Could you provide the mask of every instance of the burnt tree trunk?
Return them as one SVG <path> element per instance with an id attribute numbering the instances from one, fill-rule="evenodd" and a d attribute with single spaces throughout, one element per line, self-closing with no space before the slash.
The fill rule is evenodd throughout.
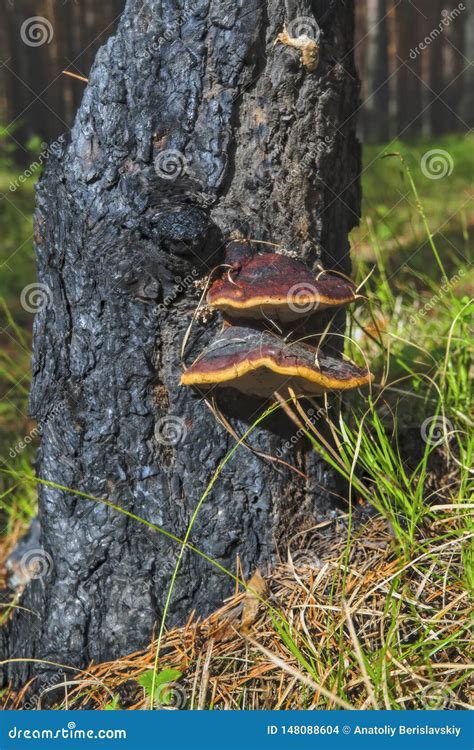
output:
<path id="1" fill-rule="evenodd" d="M 170 0 L 128 0 L 118 31 L 98 53 L 76 122 L 61 151 L 51 157 L 38 191 L 36 231 L 39 282 L 50 289 L 52 304 L 41 311 L 35 321 L 31 412 L 44 426 L 36 470 L 42 479 L 108 500 L 183 538 L 192 512 L 215 470 L 235 442 L 193 391 L 179 386 L 181 343 L 200 294 L 189 281 L 205 275 L 221 258 L 222 244 L 232 233 L 283 244 L 309 263 L 350 272 L 348 233 L 358 221 L 360 154 L 352 116 L 358 105 L 358 82 L 353 63 L 353 3 L 267 0 L 199 0 L 181 3 Z M 117 657 L 149 643 L 160 617 L 179 546 L 115 510 L 71 492 L 39 486 L 42 545 L 52 561 L 48 574 L 31 582 L 21 602 L 25 608 L 11 621 L 7 654 L 12 658 L 35 658 L 75 665 Z M 296 429 L 284 419 L 260 426 L 248 440 L 253 447 L 273 456 L 278 452 L 307 475 L 308 480 L 241 447 L 227 465 L 200 512 L 190 540 L 196 547 L 234 571 L 238 555 L 247 576 L 259 565 L 265 572 L 293 535 L 332 513 L 339 484 L 331 469 L 304 444 L 282 446 Z M 205 614 L 232 592 L 233 582 L 188 549 L 174 591 L 170 622 L 180 622 L 194 609 Z M 302 65 L 298 49 L 272 44 L 284 25 L 316 34 L 316 20 L 322 30 L 320 66 L 312 73 Z M 234 394 L 223 403 L 241 434 L 260 405 Z M 189 356 L 197 353 L 221 324 L 217 320 L 195 326 Z M 46 668 L 16 662 L 9 669 L 16 682 Z"/>

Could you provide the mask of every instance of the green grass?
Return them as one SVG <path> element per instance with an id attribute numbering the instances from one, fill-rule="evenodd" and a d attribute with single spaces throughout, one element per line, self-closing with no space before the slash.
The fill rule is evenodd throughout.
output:
<path id="1" fill-rule="evenodd" d="M 11 142 L 5 130 L 0 127 L 0 297 L 6 300 L 9 308 L 21 324 L 27 326 L 29 321 L 20 305 L 20 294 L 25 285 L 34 281 L 35 267 L 33 244 L 34 187 L 41 170 L 35 167 L 30 172 L 14 164 L 13 155 L 9 146 Z M 35 163 L 39 149 L 36 143 L 31 148 L 31 165 Z M 0 319 L 0 331 L 2 326 Z"/>
<path id="2" fill-rule="evenodd" d="M 474 214 L 472 206 L 472 175 L 474 171 L 474 134 L 456 134 L 429 140 L 425 139 L 409 143 L 394 141 L 386 146 L 368 146 L 364 148 L 363 199 L 363 219 L 360 227 L 352 234 L 358 256 L 373 261 L 383 249 L 384 261 L 393 285 L 404 286 L 406 275 L 399 277 L 405 263 L 409 262 L 415 269 L 429 275 L 432 264 L 425 231 L 405 170 L 397 159 L 383 159 L 385 153 L 402 152 L 409 166 L 419 190 L 422 202 L 438 245 L 445 258 L 447 272 L 457 268 L 462 259 L 472 259 Z M 422 170 L 423 156 L 434 150 L 440 150 L 446 154 L 438 164 L 446 164 L 448 173 L 440 179 L 430 179 Z"/>
<path id="3" fill-rule="evenodd" d="M 473 457 L 474 447 L 472 384 L 472 269 L 469 259 L 472 219 L 466 203 L 470 189 L 472 137 L 449 136 L 434 143 L 390 144 L 388 148 L 369 147 L 365 152 L 364 219 L 361 228 L 353 232 L 355 276 L 368 300 L 355 309 L 347 328 L 347 354 L 362 364 L 366 356 L 377 379 L 368 398 L 352 395 L 340 413 L 336 399 L 327 415 L 335 442 L 329 444 L 309 421 L 305 423 L 308 438 L 347 481 L 349 489 L 349 526 L 345 546 L 327 584 L 336 613 L 328 606 L 326 631 L 338 649 L 313 643 L 295 624 L 295 614 L 273 605 L 268 608 L 269 625 L 301 677 L 302 707 L 313 705 L 315 686 L 323 684 L 344 703 L 391 708 L 405 707 L 399 676 L 392 674 L 394 664 L 405 665 L 411 680 L 414 674 L 462 702 L 466 672 L 450 672 L 448 687 L 435 665 L 466 659 L 469 637 L 464 610 L 450 609 L 450 627 L 438 623 L 429 599 L 423 599 L 422 591 L 443 591 L 443 603 L 452 587 L 463 595 L 474 587 Z M 20 290 L 34 279 L 32 254 L 27 236 L 31 229 L 32 190 L 29 183 L 0 204 L 0 220 L 5 231 L 0 259 L 12 264 L 11 253 L 19 264 L 0 281 L 5 303 L 1 308 L 4 347 L 0 356 L 0 386 L 5 397 L 0 403 L 0 435 L 2 456 L 27 433 L 28 425 L 20 415 L 26 413 L 28 382 L 29 317 L 19 307 Z M 355 505 L 363 502 L 372 506 L 390 528 L 393 573 L 377 607 L 383 610 L 377 638 L 366 638 L 354 600 L 352 569 L 360 542 L 352 523 Z M 34 478 L 31 468 L 32 448 L 7 459 L 7 472 L 0 473 L 0 501 L 7 535 L 19 523 L 25 525 L 35 510 Z M 167 608 L 173 597 L 174 584 L 185 547 L 204 555 L 187 543 L 193 524 L 223 466 L 240 447 L 236 444 L 215 473 L 197 504 L 184 540 L 178 539 L 172 531 L 146 525 L 176 541 L 176 566 L 168 591 Z M 452 173 L 439 180 L 428 180 L 419 167 L 424 154 L 433 148 L 445 150 L 453 161 Z M 152 697 L 164 669 L 174 666 L 160 657 L 166 636 L 166 611 L 153 653 Z M 76 493 L 85 500 L 104 502 L 119 512 L 125 511 L 103 499 Z M 318 707 L 333 705 L 323 690 Z M 245 586 L 234 574 L 218 566 L 222 574 Z M 234 698 L 239 705 L 246 706 L 244 693 Z M 374 157 L 401 151 L 404 157 Z M 347 678 L 356 674 L 357 691 Z M 450 572 L 448 585 L 446 570 L 448 552 Z M 144 520 L 126 513 L 139 524 Z M 8 185 L 8 174 L 0 179 Z"/>
<path id="4" fill-rule="evenodd" d="M 379 273 L 371 276 L 364 291 L 369 297 L 369 306 L 353 318 L 359 323 L 350 327 L 348 340 L 358 339 L 358 347 L 347 347 L 354 358 L 359 357 L 360 335 L 365 338 L 361 347 L 383 377 L 380 385 L 369 399 L 367 408 L 354 407 L 347 422 L 343 419 L 334 428 L 339 444 L 337 453 L 327 459 L 353 483 L 355 490 L 388 519 L 407 557 L 415 553 L 423 524 L 429 521 L 431 506 L 437 502 L 462 507 L 473 491 L 471 470 L 474 450 L 474 417 L 472 391 L 473 348 L 472 339 L 473 302 L 463 291 L 462 282 L 467 287 L 472 279 L 472 269 L 466 261 L 460 262 L 450 280 L 445 267 L 446 259 L 439 250 L 410 171 L 402 161 L 418 215 L 424 227 L 432 262 L 430 274 L 412 273 L 423 290 L 408 283 L 399 292 L 387 282 L 382 260 L 378 258 Z M 453 490 L 440 484 L 437 492 L 427 490 L 430 473 L 443 464 L 457 469 Z M 360 280 L 367 275 L 367 265 L 363 262 L 357 267 Z M 358 474 L 370 477 L 369 483 L 359 479 Z M 363 331 L 371 329 L 370 339 Z"/>
<path id="5" fill-rule="evenodd" d="M 24 287 L 35 280 L 35 261 L 33 244 L 34 187 L 41 169 L 34 169 L 31 174 L 26 174 L 25 168 L 15 166 L 8 133 L 0 127 L 0 359 L 0 457 L 21 469 L 31 466 L 34 458 L 34 443 L 22 448 L 13 460 L 9 454 L 30 432 L 34 426 L 28 419 L 28 396 L 31 378 L 30 373 L 31 329 L 33 316 L 21 306 L 21 293 Z M 11 532 L 11 523 L 15 516 L 25 520 L 33 514 L 36 500 L 34 490 L 19 497 L 11 494 L 12 486 L 9 478 L 1 477 L 0 482 L 0 496 L 8 497 L 10 505 L 3 500 L 3 520 L 8 513 L 7 533 Z M 34 163 L 40 148 L 38 142 L 31 142 L 31 162 Z"/>

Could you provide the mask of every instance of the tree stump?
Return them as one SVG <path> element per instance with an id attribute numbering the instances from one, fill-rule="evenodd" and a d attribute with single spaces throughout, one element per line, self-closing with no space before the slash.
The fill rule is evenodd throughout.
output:
<path id="1" fill-rule="evenodd" d="M 359 220 L 360 148 L 355 134 L 358 82 L 353 63 L 353 2 L 198 0 L 178 4 L 171 0 L 128 0 L 118 31 L 98 53 L 74 127 L 50 159 L 37 192 L 36 235 L 39 282 L 49 290 L 51 303 L 35 317 L 31 414 L 44 425 L 36 470 L 41 479 L 107 500 L 183 538 L 194 509 L 214 472 L 235 442 L 195 392 L 179 386 L 181 344 L 200 294 L 193 285 L 221 260 L 223 243 L 233 234 L 283 244 L 309 264 L 350 273 L 348 233 Z M 43 548 L 51 562 L 47 574 L 30 582 L 21 605 L 4 635 L 6 658 L 47 660 L 75 666 L 114 658 L 148 645 L 158 623 L 180 546 L 103 504 L 54 487 L 38 485 Z M 261 453 L 278 454 L 308 476 L 307 481 L 286 467 L 264 459 L 241 446 L 226 466 L 199 513 L 190 542 L 222 565 L 235 571 L 237 556 L 246 576 L 259 567 L 265 573 L 293 535 L 333 513 L 339 484 L 333 471 L 303 441 L 293 444 L 294 425 L 282 416 L 258 427 L 247 441 Z M 193 611 L 206 614 L 232 592 L 233 581 L 187 549 L 174 591 L 168 624 L 181 622 Z M 303 64 L 300 50 L 274 41 L 286 25 L 290 37 L 320 38 L 319 64 L 312 71 Z M 241 435 L 261 405 L 235 393 L 223 405 Z M 18 684 L 35 674 L 44 676 L 49 666 L 19 661 L 10 664 L 6 676 Z M 188 356 L 201 350 L 221 324 L 214 320 L 194 326 Z"/>

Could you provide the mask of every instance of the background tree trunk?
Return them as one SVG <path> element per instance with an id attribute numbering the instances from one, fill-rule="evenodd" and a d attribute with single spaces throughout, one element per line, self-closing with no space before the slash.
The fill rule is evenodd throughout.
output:
<path id="1" fill-rule="evenodd" d="M 424 24 L 422 19 L 427 18 L 416 5 L 405 0 L 395 6 L 396 42 L 396 92 L 397 134 L 404 137 L 417 135 L 421 131 L 422 125 L 420 101 L 422 96 L 421 73 L 421 59 L 419 53 L 413 58 L 410 54 L 417 46 L 423 37 Z"/>
<path id="2" fill-rule="evenodd" d="M 83 0 L 72 2 L 53 0 L 5 0 L 0 7 L 0 46 L 1 50 L 0 85 L 0 119 L 14 125 L 13 142 L 21 148 L 15 155 L 17 160 L 27 162 L 31 160 L 31 153 L 25 149 L 31 136 L 38 136 L 51 142 L 72 123 L 83 93 L 84 84 L 62 75 L 63 68 L 87 77 L 97 49 L 112 32 L 126 0 Z M 27 30 L 22 31 L 24 23 L 29 30 L 28 19 L 40 18 L 36 37 Z M 38 43 L 31 45 L 24 42 L 25 37 Z"/>
<path id="3" fill-rule="evenodd" d="M 109 500 L 183 538 L 193 510 L 215 470 L 235 442 L 193 391 L 179 386 L 181 343 L 199 294 L 186 279 L 205 275 L 220 259 L 222 242 L 233 232 L 286 245 L 306 261 L 350 272 L 348 233 L 359 219 L 360 151 L 352 115 L 358 104 L 358 82 L 353 63 L 353 4 L 310 1 L 202 0 L 184 3 L 179 14 L 175 0 L 129 0 L 117 33 L 99 52 L 73 130 L 58 156 L 52 156 L 39 187 L 36 226 L 39 281 L 48 287 L 52 302 L 35 319 L 31 414 L 45 426 L 36 468 L 41 479 Z M 114 510 L 66 491 L 39 486 L 42 545 L 52 561 L 48 574 L 31 582 L 21 604 L 27 608 L 12 620 L 8 641 L 9 657 L 42 659 L 77 665 L 118 656 L 148 644 L 160 615 L 179 546 Z M 309 480 L 241 448 L 225 468 L 200 513 L 190 541 L 201 550 L 234 571 L 238 555 L 246 576 L 269 565 L 297 532 L 332 514 L 339 489 L 335 476 L 315 453 L 302 444 L 284 448 L 283 457 L 308 475 Z M 205 614 L 232 591 L 232 581 L 188 550 L 174 592 L 170 622 L 182 621 L 194 609 Z M 272 43 L 283 27 L 301 16 L 310 27 L 316 18 L 323 32 L 320 66 L 313 74 L 302 67 L 298 50 Z M 274 455 L 295 430 L 285 417 L 261 426 L 248 440 L 256 449 Z M 223 406 L 241 434 L 261 404 L 229 393 Z M 195 326 L 189 354 L 196 355 L 220 325 L 217 321 Z M 20 683 L 32 674 L 30 664 L 14 663 L 8 674 Z M 178 161 L 176 180 L 163 173 L 164 155 Z"/>
<path id="4" fill-rule="evenodd" d="M 446 28 L 438 38 L 421 52 L 420 57 L 421 64 L 425 69 L 425 77 L 428 87 L 422 86 L 421 97 L 423 108 L 424 133 L 429 136 L 445 132 L 448 110 L 444 102 L 444 97 L 439 97 L 448 83 L 444 68 L 445 58 L 444 54 L 446 43 Z M 443 17 L 442 12 L 446 5 L 442 0 L 434 0 L 434 2 L 426 3 L 425 13 L 427 17 L 426 26 L 431 29 L 438 29 L 439 24 Z"/>
<path id="5" fill-rule="evenodd" d="M 465 122 L 472 128 L 474 124 L 474 66 L 470 65 L 465 68 L 462 78 L 463 82 L 463 91 L 460 109 L 460 113 Z M 471 61 L 474 59 L 474 9 L 472 4 L 467 4 L 465 13 L 466 17 L 463 29 L 463 52 L 466 60 Z"/>
<path id="6" fill-rule="evenodd" d="M 444 46 L 444 85 L 443 94 L 447 107 L 447 112 L 444 127 L 445 132 L 460 130 L 469 127 L 468 122 L 462 118 L 462 99 L 465 86 L 464 71 L 470 67 L 469 60 L 464 51 L 465 40 L 464 14 L 468 15 L 468 4 L 463 4 L 465 10 L 445 29 Z M 451 13 L 457 9 L 459 4 L 456 0 L 451 0 L 443 11 Z M 466 20 L 467 25 L 470 20 Z"/>
<path id="7" fill-rule="evenodd" d="M 387 0 L 367 0 L 366 21 L 367 27 L 365 75 L 363 77 L 365 89 L 363 119 L 363 130 L 364 140 L 380 142 L 389 138 L 389 87 L 387 82 L 389 78 L 389 52 L 388 23 L 387 19 L 388 9 Z"/>

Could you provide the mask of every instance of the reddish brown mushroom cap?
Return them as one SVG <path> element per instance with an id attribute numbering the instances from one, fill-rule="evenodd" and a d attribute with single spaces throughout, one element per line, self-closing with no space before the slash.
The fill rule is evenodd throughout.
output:
<path id="1" fill-rule="evenodd" d="M 291 386 L 298 395 L 316 395 L 331 391 L 340 391 L 367 385 L 371 382 L 372 376 L 368 371 L 360 368 L 351 362 L 326 356 L 305 344 L 287 344 L 280 338 L 268 333 L 242 327 L 229 327 L 219 334 L 204 352 L 182 376 L 181 384 L 207 389 L 215 385 L 230 387 L 249 395 L 268 397 L 280 388 Z"/>
<path id="2" fill-rule="evenodd" d="M 245 318 L 262 318 L 267 317 L 280 322 L 287 322 L 312 313 L 319 309 L 351 303 L 357 298 L 354 285 L 343 277 L 324 272 L 320 273 L 316 276 L 300 261 L 275 253 L 265 253 L 252 256 L 243 254 L 238 266 L 235 262 L 231 269 L 222 278 L 215 281 L 209 290 L 207 300 L 210 306 L 217 308 L 230 317 Z"/>

